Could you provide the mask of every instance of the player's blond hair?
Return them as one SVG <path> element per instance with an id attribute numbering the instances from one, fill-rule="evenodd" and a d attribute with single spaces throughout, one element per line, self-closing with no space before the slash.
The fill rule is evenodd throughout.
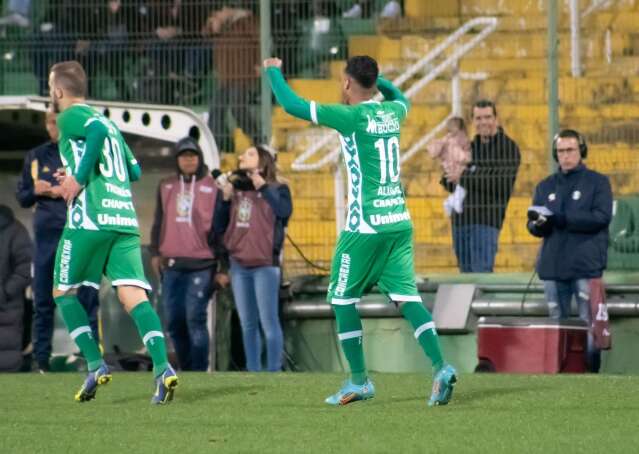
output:
<path id="1" fill-rule="evenodd" d="M 51 73 L 53 73 L 56 86 L 65 90 L 70 96 L 84 98 L 87 94 L 87 77 L 85 71 L 79 62 L 73 60 L 69 61 L 65 61 L 54 64 L 51 68 Z"/>

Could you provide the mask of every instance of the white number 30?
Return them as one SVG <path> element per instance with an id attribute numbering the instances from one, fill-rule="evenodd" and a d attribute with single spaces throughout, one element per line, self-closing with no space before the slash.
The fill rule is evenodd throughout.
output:
<path id="1" fill-rule="evenodd" d="M 109 178 L 113 176 L 114 172 L 118 180 L 122 182 L 126 181 L 126 174 L 124 166 L 124 158 L 118 141 L 108 137 L 105 139 L 102 151 L 104 156 L 104 163 L 100 163 L 99 167 L 101 173 L 104 177 Z"/>

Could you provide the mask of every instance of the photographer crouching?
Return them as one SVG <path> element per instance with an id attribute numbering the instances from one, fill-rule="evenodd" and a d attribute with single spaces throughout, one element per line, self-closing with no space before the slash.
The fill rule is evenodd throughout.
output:
<path id="1" fill-rule="evenodd" d="M 576 130 L 564 129 L 554 138 L 552 154 L 559 167 L 557 171 L 539 183 L 534 191 L 533 204 L 528 211 L 528 229 L 532 235 L 543 238 L 540 254 L 536 266 L 540 279 L 544 281 L 544 290 L 550 316 L 557 319 L 568 318 L 573 294 L 576 299 L 580 318 L 592 328 L 591 294 L 594 290 L 591 282 L 600 282 L 607 263 L 608 228 L 612 218 L 612 192 L 609 177 L 587 168 L 583 161 L 587 156 L 588 149 L 585 140 Z M 589 371 L 598 372 L 600 364 L 600 351 L 595 342 L 592 329 L 589 331 L 586 362 Z"/>

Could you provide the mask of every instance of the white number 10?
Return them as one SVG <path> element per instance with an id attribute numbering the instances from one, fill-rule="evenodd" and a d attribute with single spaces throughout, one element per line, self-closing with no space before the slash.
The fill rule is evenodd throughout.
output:
<path id="1" fill-rule="evenodd" d="M 391 183 L 396 183 L 399 179 L 399 138 L 395 136 L 387 140 L 387 142 L 382 138 L 378 139 L 374 144 L 379 153 L 380 163 L 380 184 L 386 184 L 388 176 Z"/>

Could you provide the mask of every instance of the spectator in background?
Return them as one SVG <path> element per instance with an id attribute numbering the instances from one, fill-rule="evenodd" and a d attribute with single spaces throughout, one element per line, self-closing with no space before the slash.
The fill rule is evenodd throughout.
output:
<path id="1" fill-rule="evenodd" d="M 216 254 L 217 245 L 213 223 L 215 210 L 221 195 L 203 160 L 202 150 L 193 138 L 184 138 L 175 145 L 177 174 L 162 180 L 159 186 L 154 220 L 151 232 L 151 261 L 154 271 L 162 277 L 162 294 L 169 332 L 175 347 L 181 370 L 208 370 L 210 340 L 207 325 L 207 308 L 213 290 L 212 279 L 217 269 Z"/>
<path id="2" fill-rule="evenodd" d="M 227 121 L 227 111 L 230 110 L 237 124 L 255 144 L 263 141 L 261 128 L 250 106 L 256 104 L 260 91 L 260 77 L 261 73 L 259 21 L 246 1 L 238 3 L 244 7 L 224 7 L 209 16 L 206 25 L 206 33 L 213 38 L 213 56 L 216 73 L 215 88 L 209 111 L 209 126 L 221 150 L 234 151 L 233 132 Z"/>
<path id="3" fill-rule="evenodd" d="M 135 20 L 136 7 L 132 4 L 124 4 L 122 0 L 103 0 L 103 4 L 94 4 L 92 8 L 87 8 L 85 22 L 90 22 L 89 31 L 89 35 L 84 37 L 76 48 L 77 56 L 87 70 L 90 79 L 89 92 L 94 97 L 104 98 L 104 93 L 96 91 L 96 84 L 92 80 L 101 73 L 109 75 L 116 87 L 116 99 L 125 101 L 131 98 L 127 87 L 125 72 L 129 54 L 129 38 L 131 22 Z"/>
<path id="4" fill-rule="evenodd" d="M 360 0 L 356 1 L 353 1 L 351 7 L 342 13 L 342 17 L 348 19 L 358 19 L 371 17 L 373 6 L 373 0 Z M 383 19 L 392 19 L 401 17 L 402 13 L 402 7 L 399 1 L 395 0 L 390 0 L 385 2 L 383 7 L 379 12 L 379 17 Z"/>
<path id="5" fill-rule="evenodd" d="M 30 19 L 29 19 L 31 7 L 31 0 L 8 0 L 6 7 L 6 15 L 0 18 L 0 27 L 14 25 L 23 28 L 29 27 L 30 23 Z"/>
<path id="6" fill-rule="evenodd" d="M 466 191 L 462 213 L 453 212 L 452 223 L 453 244 L 460 272 L 492 272 L 498 247 L 498 240 L 509 200 L 511 196 L 520 162 L 520 153 L 518 145 L 506 134 L 498 123 L 496 106 L 492 101 L 480 100 L 473 105 L 472 116 L 476 134 L 471 144 L 472 159 L 462 174 L 457 184 L 462 186 Z M 452 193 L 457 185 L 443 177 L 441 183 L 445 189 Z"/>
<path id="7" fill-rule="evenodd" d="M 282 370 L 283 336 L 279 318 L 279 291 L 281 276 L 280 261 L 286 226 L 293 210 L 289 187 L 276 174 L 275 152 L 262 145 L 248 148 L 239 158 L 238 169 L 222 187 L 224 200 L 215 219 L 215 230 L 224 234 L 224 243 L 230 258 L 230 271 L 232 288 L 242 330 L 247 371 L 262 371 L 261 353 L 262 346 L 260 325 L 266 341 L 267 365 L 266 370 L 274 372 Z"/>
<path id="8" fill-rule="evenodd" d="M 12 211 L 8 206 L 0 205 L 0 371 L 16 372 L 20 370 L 23 362 L 22 353 L 24 297 L 24 292 L 30 281 L 31 257 L 32 244 L 26 229 L 20 222 L 15 219 Z"/>
<path id="9" fill-rule="evenodd" d="M 168 104 L 184 101 L 184 97 L 189 95 L 193 88 L 193 77 L 200 75 L 209 68 L 211 58 L 203 37 L 204 26 L 209 10 L 209 3 L 198 0 L 150 0 L 148 5 L 146 26 L 151 37 L 146 47 L 151 63 L 147 75 L 146 92 L 143 96 L 152 101 Z"/>
<path id="10" fill-rule="evenodd" d="M 56 122 L 56 114 L 50 112 L 45 115 L 45 127 L 51 140 L 29 151 L 25 158 L 22 173 L 17 186 L 16 197 L 22 208 L 30 208 L 35 205 L 33 228 L 35 239 L 33 278 L 34 310 L 34 353 L 40 372 L 50 371 L 49 362 L 51 355 L 55 305 L 52 294 L 54 261 L 59 240 L 66 221 L 67 207 L 59 192 L 59 186 L 53 174 L 62 166 L 57 143 L 59 134 Z M 96 339 L 99 339 L 97 323 L 98 299 L 98 290 L 91 287 L 80 287 L 78 296 L 89 317 L 92 330 Z"/>
<path id="11" fill-rule="evenodd" d="M 588 280 L 601 277 L 607 264 L 608 228 L 612 218 L 612 191 L 608 177 L 587 168 L 583 161 L 587 156 L 587 143 L 577 131 L 565 129 L 558 134 L 553 144 L 553 157 L 559 166 L 558 170 L 537 185 L 529 212 L 528 230 L 535 236 L 543 238 L 540 254 L 536 264 L 537 273 L 544 282 L 544 289 L 550 316 L 557 319 L 570 317 L 572 297 L 576 298 L 580 318 L 591 328 L 590 285 Z M 600 363 L 600 356 L 590 332 L 588 337 L 587 362 L 590 371 L 598 372 Z"/>
<path id="12" fill-rule="evenodd" d="M 463 211 L 463 202 L 467 191 L 458 183 L 462 174 L 471 160 L 470 142 L 468 138 L 464 120 L 460 117 L 452 117 L 447 122 L 446 126 L 448 132 L 444 138 L 432 141 L 427 147 L 430 156 L 441 161 L 442 168 L 446 182 L 454 185 L 453 193 L 445 200 L 444 205 L 445 212 L 449 217 L 453 212 L 460 213 Z"/>

